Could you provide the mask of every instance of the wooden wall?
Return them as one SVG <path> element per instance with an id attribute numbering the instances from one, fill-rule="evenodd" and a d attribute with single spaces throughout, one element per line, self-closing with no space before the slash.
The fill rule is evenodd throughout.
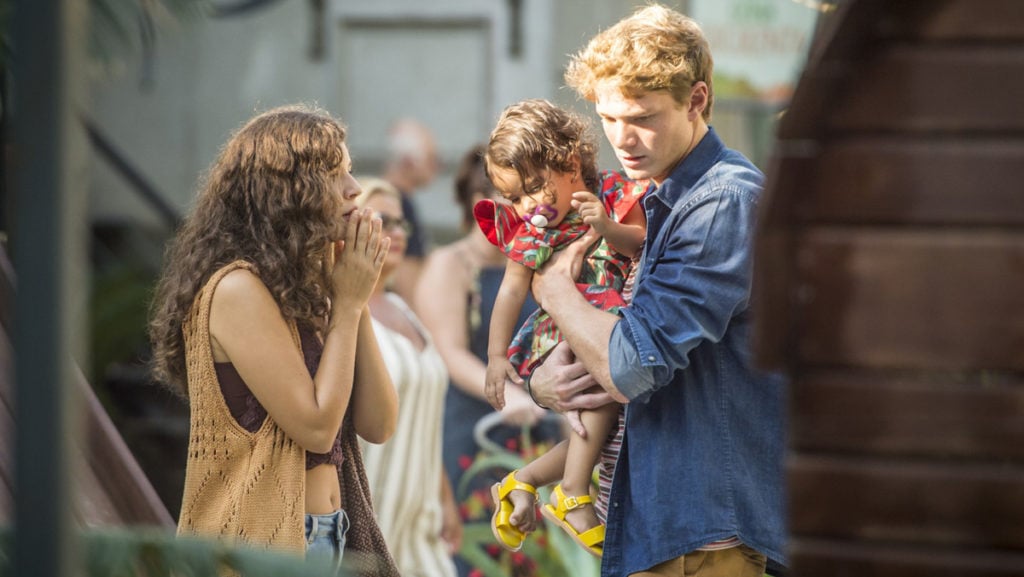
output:
<path id="1" fill-rule="evenodd" d="M 835 12 L 823 17 L 805 73 L 780 127 L 761 216 L 755 271 L 756 348 L 762 364 L 786 371 L 791 377 L 788 477 L 791 570 L 794 577 L 1024 576 L 1024 3 L 1017 0 L 843 0 Z"/>
<path id="2" fill-rule="evenodd" d="M 80 372 L 75 382 L 76 404 L 82 412 L 82 433 L 74 441 L 75 477 L 69 481 L 74 484 L 74 519 L 84 527 L 143 525 L 173 528 L 174 522 L 84 377 Z M 16 409 L 14 405 L 13 370 L 13 350 L 9 335 L 15 283 L 13 270 L 4 250 L 0 247 L 0 526 L 9 525 L 14 521 L 15 478 L 14 436 L 16 432 Z"/>

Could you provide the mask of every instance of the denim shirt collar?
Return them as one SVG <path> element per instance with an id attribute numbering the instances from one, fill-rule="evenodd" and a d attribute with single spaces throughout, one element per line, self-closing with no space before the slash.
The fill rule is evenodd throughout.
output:
<path id="1" fill-rule="evenodd" d="M 707 174 L 709 170 L 719 159 L 726 149 L 724 144 L 710 125 L 708 131 L 697 145 L 673 170 L 652 195 L 669 207 L 674 206 L 679 199 L 696 185 Z"/>

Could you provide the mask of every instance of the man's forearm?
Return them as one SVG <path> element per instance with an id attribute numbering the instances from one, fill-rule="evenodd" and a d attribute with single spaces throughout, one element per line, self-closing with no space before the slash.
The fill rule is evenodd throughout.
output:
<path id="1" fill-rule="evenodd" d="M 617 400 L 624 403 L 626 399 L 618 390 L 612 380 L 609 368 L 609 356 L 608 345 L 613 329 L 619 320 L 619 316 L 594 308 L 577 290 L 574 283 L 566 277 L 549 278 L 542 287 L 534 287 L 542 291 L 541 297 L 544 308 L 553 319 L 578 360 L 582 363 L 602 388 L 609 392 Z"/>

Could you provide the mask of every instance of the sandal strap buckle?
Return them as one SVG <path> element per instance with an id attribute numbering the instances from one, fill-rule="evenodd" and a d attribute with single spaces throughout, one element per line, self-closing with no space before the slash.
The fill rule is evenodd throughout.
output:
<path id="1" fill-rule="evenodd" d="M 584 495 L 580 496 L 565 496 L 561 503 L 565 511 L 569 511 L 580 508 L 593 502 L 593 499 L 588 495 Z"/>

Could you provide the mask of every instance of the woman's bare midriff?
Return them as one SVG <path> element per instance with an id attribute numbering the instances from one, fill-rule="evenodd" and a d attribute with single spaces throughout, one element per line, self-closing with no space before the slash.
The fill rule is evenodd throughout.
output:
<path id="1" fill-rule="evenodd" d="M 341 508 L 340 487 L 336 466 L 327 462 L 306 471 L 305 511 L 309 514 L 319 515 L 331 513 Z"/>

